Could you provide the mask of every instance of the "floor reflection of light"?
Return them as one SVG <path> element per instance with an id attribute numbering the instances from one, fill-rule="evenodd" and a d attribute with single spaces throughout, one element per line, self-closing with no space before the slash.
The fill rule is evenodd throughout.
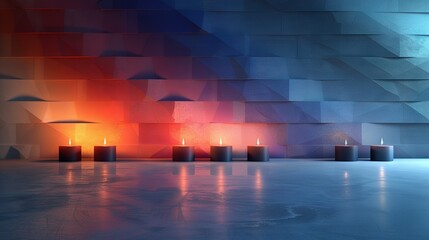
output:
<path id="1" fill-rule="evenodd" d="M 187 219 L 185 218 L 189 216 L 189 210 L 187 205 L 186 204 L 186 198 L 189 190 L 188 187 L 189 187 L 188 183 L 189 179 L 189 175 L 187 166 L 183 165 L 180 167 L 179 174 L 179 187 L 181 195 L 181 196 L 178 201 L 177 206 L 177 211 L 175 214 L 175 220 L 181 222 L 185 221 Z"/>
<path id="2" fill-rule="evenodd" d="M 116 175 L 116 163 L 96 163 L 94 170 L 94 176 L 96 177 L 97 181 L 104 182 L 112 182 L 114 179 Z"/>
<path id="3" fill-rule="evenodd" d="M 351 196 L 349 180 L 349 175 L 348 171 L 344 171 L 343 175 L 344 181 L 343 179 L 344 187 L 344 195 L 345 197 L 349 197 Z"/>
<path id="4" fill-rule="evenodd" d="M 256 176 L 255 185 L 256 189 L 261 190 L 262 190 L 263 185 L 262 176 L 260 169 L 257 169 L 255 175 Z"/>
<path id="5" fill-rule="evenodd" d="M 384 209 L 386 206 L 386 195 L 385 197 L 386 184 L 385 171 L 384 166 L 381 166 L 379 170 L 379 182 L 380 192 L 379 190 L 380 196 L 379 194 L 380 202 L 380 206 Z"/>
<path id="6" fill-rule="evenodd" d="M 255 186 L 256 192 L 258 197 L 260 197 L 263 186 L 262 174 L 260 169 L 256 169 L 255 176 Z"/>
<path id="7" fill-rule="evenodd" d="M 217 188 L 219 200 L 217 215 L 218 217 L 218 222 L 221 223 L 225 223 L 225 213 L 226 209 L 224 196 L 225 192 L 225 170 L 223 166 L 220 166 L 219 169 L 217 179 Z"/>
<path id="8" fill-rule="evenodd" d="M 103 165 L 101 171 L 102 180 L 103 182 L 107 182 L 109 178 L 109 170 L 107 165 Z"/>
<path id="9" fill-rule="evenodd" d="M 67 183 L 70 185 L 74 183 L 74 174 L 72 170 L 68 170 L 67 173 Z"/>
<path id="10" fill-rule="evenodd" d="M 187 170 L 185 165 L 182 165 L 180 168 L 179 185 L 180 185 L 179 187 L 182 194 L 183 195 L 185 195 L 187 193 L 188 189 L 188 177 Z"/>
<path id="11" fill-rule="evenodd" d="M 218 177 L 217 182 L 218 193 L 221 194 L 225 193 L 224 192 L 224 176 L 225 178 L 224 169 L 221 167 L 219 167 Z"/>
<path id="12" fill-rule="evenodd" d="M 80 163 L 60 163 L 59 166 L 59 174 L 64 177 L 62 178 L 65 184 L 70 185 L 72 185 L 76 184 L 77 181 L 81 181 L 82 177 L 82 172 Z"/>

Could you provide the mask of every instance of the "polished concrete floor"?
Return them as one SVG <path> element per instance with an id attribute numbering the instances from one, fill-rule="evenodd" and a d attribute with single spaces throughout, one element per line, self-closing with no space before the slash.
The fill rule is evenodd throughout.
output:
<path id="1" fill-rule="evenodd" d="M 343 162 L 308 160 L 275 160 L 264 163 L 237 162 L 227 163 L 195 162 L 190 163 L 130 161 L 111 163 L 95 163 L 90 161 L 79 163 L 60 163 L 53 161 L 0 160 L 0 239 L 247 239 L 429 239 L 429 160 L 401 159 L 393 162 Z"/>

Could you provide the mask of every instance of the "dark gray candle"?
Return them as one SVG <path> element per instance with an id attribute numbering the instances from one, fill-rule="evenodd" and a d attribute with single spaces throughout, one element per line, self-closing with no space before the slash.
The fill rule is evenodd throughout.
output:
<path id="1" fill-rule="evenodd" d="M 112 162 L 116 161 L 116 146 L 107 146 L 103 145 L 105 146 L 94 146 L 94 161 L 107 162 Z"/>
<path id="2" fill-rule="evenodd" d="M 262 162 L 269 161 L 269 153 L 268 146 L 262 145 L 259 144 L 259 139 L 257 139 L 257 145 L 248 146 L 247 149 L 247 157 L 248 161 L 260 161 Z"/>
<path id="3" fill-rule="evenodd" d="M 210 159 L 211 161 L 228 162 L 232 161 L 232 146 L 224 146 L 218 145 L 220 146 L 211 146 L 210 149 Z"/>
<path id="4" fill-rule="evenodd" d="M 371 145 L 370 148 L 371 161 L 393 161 L 394 157 L 394 147 L 390 145 Z"/>
<path id="5" fill-rule="evenodd" d="M 173 145 L 172 154 L 173 161 L 182 162 L 191 162 L 195 160 L 194 147 L 194 146 L 185 145 L 184 139 L 182 139 L 182 145 L 178 145 L 174 146 Z"/>
<path id="6" fill-rule="evenodd" d="M 106 136 L 104 139 L 104 145 L 102 146 L 94 146 L 94 161 L 107 162 L 112 162 L 116 161 L 116 146 L 107 146 L 106 143 L 107 145 Z"/>
<path id="7" fill-rule="evenodd" d="M 357 161 L 358 159 L 358 147 L 355 145 L 336 145 L 335 148 L 335 160 L 338 161 Z"/>
<path id="8" fill-rule="evenodd" d="M 72 162 L 81 161 L 81 146 L 75 146 L 71 145 L 71 140 L 69 140 L 69 145 L 63 146 L 59 146 L 59 161 L 62 162 Z"/>

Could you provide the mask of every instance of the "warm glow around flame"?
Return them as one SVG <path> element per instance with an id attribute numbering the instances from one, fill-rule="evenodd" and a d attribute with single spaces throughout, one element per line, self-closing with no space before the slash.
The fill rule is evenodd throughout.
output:
<path id="1" fill-rule="evenodd" d="M 185 145 L 185 141 L 183 137 L 182 140 L 182 145 Z"/>
<path id="2" fill-rule="evenodd" d="M 380 143 L 382 146 L 384 144 L 384 140 L 385 139 L 381 138 Z"/>
<path id="3" fill-rule="evenodd" d="M 219 144 L 222 145 L 223 143 L 222 142 L 222 138 L 219 139 Z"/>
<path id="4" fill-rule="evenodd" d="M 256 141 L 257 145 L 260 145 L 260 141 L 258 137 L 257 139 L 257 143 Z"/>
<path id="5" fill-rule="evenodd" d="M 68 144 L 71 145 L 71 138 L 69 138 Z"/>
<path id="6" fill-rule="evenodd" d="M 104 137 L 104 145 L 106 145 L 107 144 L 106 137 Z"/>

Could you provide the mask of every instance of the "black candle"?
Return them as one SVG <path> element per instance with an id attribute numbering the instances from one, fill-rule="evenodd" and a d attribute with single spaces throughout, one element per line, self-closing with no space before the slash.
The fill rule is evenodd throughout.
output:
<path id="1" fill-rule="evenodd" d="M 172 154 L 173 161 L 182 162 L 191 162 L 195 160 L 194 147 L 194 146 L 185 145 L 184 139 L 182 139 L 182 145 L 178 145 L 174 146 L 173 145 Z"/>
<path id="2" fill-rule="evenodd" d="M 347 144 L 347 140 L 345 140 L 345 144 L 343 145 L 336 145 L 335 148 L 335 160 L 338 161 L 357 161 L 358 159 L 358 147 L 355 145 L 349 145 Z"/>
<path id="3" fill-rule="evenodd" d="M 269 153 L 268 146 L 262 145 L 259 144 L 259 139 L 257 139 L 257 145 L 248 146 L 247 149 L 247 157 L 248 161 L 255 161 L 262 162 L 269 161 Z"/>
<path id="4" fill-rule="evenodd" d="M 210 159 L 211 161 L 228 162 L 232 161 L 232 146 L 226 146 L 222 145 L 222 139 L 220 139 L 219 145 L 213 146 L 210 147 Z"/>
<path id="5" fill-rule="evenodd" d="M 107 146 L 106 143 L 106 137 L 104 140 L 104 145 L 102 146 L 94 146 L 94 161 L 107 162 L 112 162 L 116 161 L 116 146 Z"/>
<path id="6" fill-rule="evenodd" d="M 394 147 L 391 145 L 384 145 L 383 139 L 381 139 L 381 141 L 380 145 L 374 145 L 370 146 L 370 160 L 373 161 L 393 161 L 394 157 Z"/>
<path id="7" fill-rule="evenodd" d="M 81 161 L 81 146 L 75 146 L 71 145 L 71 139 L 69 139 L 69 145 L 61 146 L 59 146 L 59 161 L 62 162 L 72 162 Z"/>

